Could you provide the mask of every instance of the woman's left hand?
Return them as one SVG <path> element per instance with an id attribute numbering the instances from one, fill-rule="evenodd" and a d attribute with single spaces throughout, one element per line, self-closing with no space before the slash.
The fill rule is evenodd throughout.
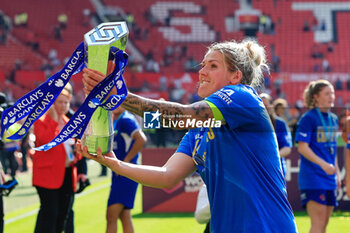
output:
<path id="1" fill-rule="evenodd" d="M 80 154 L 89 159 L 95 160 L 96 161 L 103 165 L 108 167 L 111 168 L 113 164 L 117 163 L 121 163 L 120 162 L 116 157 L 113 151 L 110 152 L 102 155 L 102 151 L 100 147 L 98 147 L 97 151 L 97 155 L 93 155 L 88 152 L 88 150 L 87 146 L 82 146 L 81 142 L 78 142 L 76 145 L 77 150 Z"/>

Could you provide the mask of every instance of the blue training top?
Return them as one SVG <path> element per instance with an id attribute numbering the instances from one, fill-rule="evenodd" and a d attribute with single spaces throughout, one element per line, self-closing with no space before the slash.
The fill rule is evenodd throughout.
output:
<path id="1" fill-rule="evenodd" d="M 325 132 L 325 128 L 317 112 L 316 108 L 314 108 L 305 113 L 300 119 L 298 123 L 295 142 L 299 142 L 300 141 L 308 143 L 312 151 L 318 156 L 327 162 L 333 164 L 335 167 L 335 161 L 337 152 L 336 149 L 336 134 L 338 127 L 338 119 L 336 115 L 332 113 L 321 113 L 322 116 L 326 125 L 326 134 Z M 300 190 L 313 189 L 333 190 L 337 189 L 336 174 L 332 175 L 327 175 L 320 166 L 310 161 L 302 155 L 300 157 L 300 167 L 298 181 Z M 331 155 L 329 147 L 332 147 L 333 152 Z M 328 114 L 330 114 L 330 123 L 328 123 Z M 327 133 L 330 140 L 327 143 Z"/>
<path id="2" fill-rule="evenodd" d="M 292 139 L 290 131 L 288 126 L 286 122 L 280 117 L 276 116 L 275 123 L 275 130 L 278 144 L 278 148 L 279 150 L 284 147 L 288 147 L 291 148 L 292 146 Z M 281 157 L 282 170 L 283 172 L 284 178 L 286 175 L 286 163 L 285 158 Z"/>
<path id="3" fill-rule="evenodd" d="M 114 129 L 115 131 L 113 143 L 113 150 L 118 159 L 123 161 L 128 153 L 132 147 L 134 141 L 132 138 L 133 133 L 139 130 L 140 128 L 134 116 L 130 113 L 126 111 L 124 111 L 114 122 Z M 139 154 L 139 152 L 130 162 L 135 164 L 137 161 Z"/>
<path id="4" fill-rule="evenodd" d="M 261 100 L 253 88 L 243 85 L 233 85 L 224 87 L 210 96 L 205 100 L 210 102 L 213 110 L 213 105 L 220 110 L 226 123 L 219 128 L 211 129 L 192 129 L 186 134 L 178 147 L 177 151 L 192 156 L 192 152 L 205 144 L 205 150 L 202 157 L 204 164 L 197 166 L 198 170 L 207 186 L 211 212 L 211 233 L 231 232 L 247 232 L 286 233 L 297 232 L 295 221 L 291 207 L 287 199 L 286 189 L 281 167 L 276 138 L 268 115 Z"/>

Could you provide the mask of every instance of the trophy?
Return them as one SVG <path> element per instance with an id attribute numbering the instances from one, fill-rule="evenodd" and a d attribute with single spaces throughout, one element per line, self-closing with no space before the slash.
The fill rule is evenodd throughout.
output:
<path id="1" fill-rule="evenodd" d="M 126 22 L 109 22 L 107 23 L 102 23 L 84 35 L 85 54 L 87 55 L 86 64 L 88 68 L 94 69 L 106 74 L 108 66 L 108 60 L 110 52 L 110 47 L 114 46 L 121 50 L 125 51 L 128 35 L 128 30 Z M 82 144 L 88 148 L 88 152 L 92 154 L 97 154 L 97 148 L 100 147 L 103 154 L 110 152 L 112 150 L 114 129 L 113 128 L 112 112 L 99 107 L 94 112 L 82 138 Z"/>

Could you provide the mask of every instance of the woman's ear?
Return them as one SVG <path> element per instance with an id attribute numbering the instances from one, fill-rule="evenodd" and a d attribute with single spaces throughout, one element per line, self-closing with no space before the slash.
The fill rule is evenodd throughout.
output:
<path id="1" fill-rule="evenodd" d="M 235 85 L 236 85 L 241 83 L 242 76 L 242 72 L 240 70 L 236 70 L 238 71 L 233 72 L 230 77 L 230 84 Z"/>

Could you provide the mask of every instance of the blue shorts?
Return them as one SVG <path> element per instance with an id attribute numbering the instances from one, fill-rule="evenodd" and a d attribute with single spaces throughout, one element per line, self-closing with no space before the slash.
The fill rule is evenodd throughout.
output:
<path id="1" fill-rule="evenodd" d="M 117 175 L 113 172 L 112 177 L 112 181 L 110 193 L 108 201 L 108 206 L 110 206 L 114 204 L 120 204 L 124 205 L 125 209 L 132 209 L 134 206 L 134 204 L 138 183 L 127 178 L 123 176 Z"/>
<path id="2" fill-rule="evenodd" d="M 337 190 L 301 190 L 301 199 L 303 208 L 306 208 L 306 204 L 310 201 L 314 201 L 323 205 L 330 206 L 338 206 L 336 191 Z"/>

